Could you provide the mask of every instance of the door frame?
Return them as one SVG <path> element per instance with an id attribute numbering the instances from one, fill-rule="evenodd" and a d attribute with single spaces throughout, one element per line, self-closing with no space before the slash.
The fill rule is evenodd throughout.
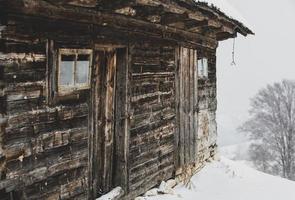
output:
<path id="1" fill-rule="evenodd" d="M 103 194 L 118 186 L 122 187 L 126 194 L 128 190 L 128 166 L 130 118 L 129 117 L 129 60 L 130 60 L 127 46 L 101 45 L 95 45 L 93 52 L 93 58 L 91 84 L 91 93 L 89 115 L 89 154 L 88 167 L 89 199 L 94 199 Z"/>

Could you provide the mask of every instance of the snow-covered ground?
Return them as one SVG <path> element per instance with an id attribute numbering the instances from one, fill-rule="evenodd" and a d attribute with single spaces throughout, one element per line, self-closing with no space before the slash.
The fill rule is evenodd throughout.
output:
<path id="1" fill-rule="evenodd" d="M 233 161 L 221 156 L 220 160 L 211 162 L 200 172 L 192 178 L 190 184 L 186 185 L 180 184 L 174 188 L 172 194 L 167 194 L 141 198 L 145 200 L 279 200 L 277 199 L 286 200 L 295 200 L 295 182 L 290 181 L 282 178 L 265 174 L 247 166 L 244 161 Z"/>

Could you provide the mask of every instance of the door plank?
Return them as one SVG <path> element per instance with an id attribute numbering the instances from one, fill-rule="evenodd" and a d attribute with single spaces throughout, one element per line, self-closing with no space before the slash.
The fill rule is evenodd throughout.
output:
<path id="1" fill-rule="evenodd" d="M 113 183 L 116 183 L 112 187 L 120 186 L 126 193 L 128 190 L 128 170 L 127 166 L 128 164 L 129 142 L 129 137 L 128 130 L 129 132 L 128 123 L 129 120 L 128 111 L 128 57 L 127 48 L 121 48 L 117 50 L 117 62 L 116 83 L 120 84 L 116 84 L 115 113 L 115 129 L 114 152 L 115 150 L 114 157 L 114 172 Z"/>
<path id="2" fill-rule="evenodd" d="M 106 79 L 104 85 L 106 91 L 105 99 L 103 100 L 105 103 L 103 121 L 104 119 L 104 153 L 103 157 L 104 157 L 103 175 L 104 183 L 104 187 L 103 187 L 105 192 L 110 191 L 112 188 L 112 172 L 113 155 L 114 121 L 114 107 L 115 83 L 116 61 L 116 56 L 115 51 L 109 51 L 106 55 Z"/>

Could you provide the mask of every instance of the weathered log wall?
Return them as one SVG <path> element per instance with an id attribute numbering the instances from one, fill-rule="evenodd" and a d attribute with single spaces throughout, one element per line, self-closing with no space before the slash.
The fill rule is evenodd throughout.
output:
<path id="1" fill-rule="evenodd" d="M 217 147 L 216 143 L 217 137 L 216 108 L 217 110 L 216 73 L 216 55 L 215 51 L 211 50 L 203 51 L 205 50 L 200 50 L 200 57 L 208 57 L 208 78 L 202 79 L 201 77 L 198 82 L 198 131 L 197 148 L 198 152 L 197 165 L 198 167 L 202 167 L 209 158 L 213 157 L 216 153 Z"/>
<path id="2" fill-rule="evenodd" d="M 132 115 L 130 137 L 130 191 L 139 194 L 154 186 L 164 180 L 171 178 L 174 170 L 174 145 L 175 117 L 175 47 L 171 46 L 161 46 L 154 43 L 146 43 L 142 42 L 135 45 L 131 50 L 132 58 L 132 77 L 131 84 L 132 88 L 131 107 Z"/>
<path id="3" fill-rule="evenodd" d="M 87 97 L 70 103 L 65 101 L 49 107 L 46 101 L 46 73 L 47 57 L 46 53 L 47 41 L 33 36 L 20 34 L 14 31 L 18 25 L 11 21 L 2 30 L 2 36 L 0 54 L 0 65 L 1 71 L 0 76 L 5 83 L 1 98 L 1 106 L 6 105 L 1 111 L 7 118 L 6 126 L 1 128 L 0 153 L 1 157 L 0 166 L 1 171 L 0 190 L 1 199 L 5 196 L 15 199 L 68 199 L 74 197 L 80 199 L 86 196 L 87 188 L 87 174 L 88 152 L 87 142 L 88 118 L 88 108 Z M 10 40 L 6 38 L 14 38 Z"/>
<path id="4" fill-rule="evenodd" d="M 146 35 L 129 32 L 122 32 L 108 28 L 98 27 L 87 24 L 60 21 L 55 23 L 45 20 L 45 23 L 40 23 L 39 19 L 22 18 L 16 17 L 16 21 L 11 21 L 0 28 L 1 32 L 0 65 L 0 90 L 0 117 L 0 197 L 11 199 L 12 195 L 16 199 L 67 199 L 71 198 L 82 199 L 86 198 L 88 187 L 88 176 L 87 172 L 88 164 L 88 105 L 89 91 L 84 92 L 78 99 L 67 100 L 48 103 L 49 98 L 46 69 L 48 48 L 48 39 L 55 41 L 56 47 L 71 48 L 93 48 L 93 41 L 104 43 L 112 43 L 125 45 L 129 47 L 130 69 L 129 79 L 130 117 L 128 172 L 129 198 L 133 197 L 142 193 L 159 183 L 174 176 L 175 169 L 174 162 L 174 151 L 176 147 L 174 143 L 176 126 L 175 85 L 175 74 L 178 63 L 175 62 L 175 48 L 183 42 L 173 40 L 170 44 L 169 39 L 151 38 Z M 216 141 L 216 123 L 215 119 L 216 103 L 216 87 L 215 50 L 198 49 L 209 57 L 209 80 L 199 80 L 198 89 L 199 98 L 198 111 L 199 120 L 198 141 L 198 163 L 202 164 L 214 153 Z"/>

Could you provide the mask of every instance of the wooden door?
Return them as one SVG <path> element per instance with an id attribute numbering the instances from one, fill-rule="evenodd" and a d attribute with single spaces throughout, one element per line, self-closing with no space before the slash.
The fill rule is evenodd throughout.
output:
<path id="1" fill-rule="evenodd" d="M 90 175 L 90 186 L 92 189 L 95 197 L 108 192 L 112 187 L 113 148 L 114 136 L 114 113 L 116 80 L 115 82 L 116 74 L 116 51 L 112 49 L 103 49 L 94 51 L 94 59 L 92 75 L 91 101 L 91 115 L 89 120 L 90 122 L 90 132 L 91 136 L 89 141 L 90 153 L 89 159 L 90 167 L 89 171 Z"/>
<path id="2" fill-rule="evenodd" d="M 91 110 L 89 118 L 89 127 L 90 131 L 89 144 L 89 176 L 90 200 L 108 192 L 117 186 L 121 186 L 123 189 L 126 184 L 127 168 L 126 154 L 127 150 L 125 137 L 126 133 L 125 122 L 126 118 L 121 116 L 126 116 L 126 97 L 127 93 L 126 86 L 127 79 L 126 72 L 127 74 L 125 56 L 126 50 L 111 48 L 102 48 L 94 50 L 94 59 L 92 72 L 91 103 Z M 119 80 L 120 84 L 116 84 Z"/>
<path id="3" fill-rule="evenodd" d="M 197 148 L 196 144 L 197 138 L 197 105 L 198 99 L 197 68 L 197 54 L 196 50 L 182 47 L 176 50 L 177 55 L 176 56 L 178 65 L 176 75 L 176 87 L 177 121 L 176 141 L 175 158 L 176 166 L 177 170 L 187 165 L 192 164 L 196 162 L 197 154 Z"/>

